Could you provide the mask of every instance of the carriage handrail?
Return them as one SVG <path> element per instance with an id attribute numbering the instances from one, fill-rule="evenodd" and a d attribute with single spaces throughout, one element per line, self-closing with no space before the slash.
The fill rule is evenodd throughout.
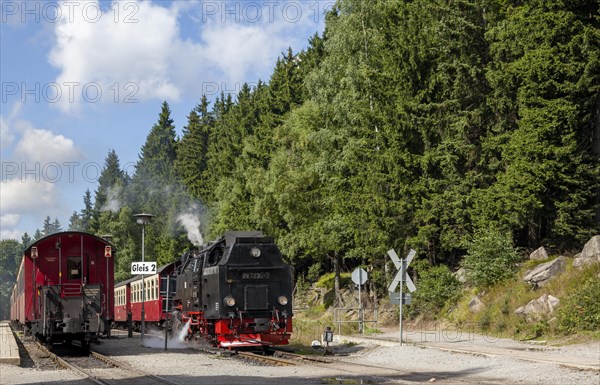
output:
<path id="1" fill-rule="evenodd" d="M 76 296 L 81 295 L 82 291 L 82 289 L 81 284 L 77 283 L 63 283 L 62 285 L 62 289 L 61 289 L 64 296 Z"/>

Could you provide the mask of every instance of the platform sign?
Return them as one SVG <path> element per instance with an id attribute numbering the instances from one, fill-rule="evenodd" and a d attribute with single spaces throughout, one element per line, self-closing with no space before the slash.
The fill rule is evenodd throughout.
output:
<path id="1" fill-rule="evenodd" d="M 131 274 L 136 275 L 152 275 L 157 273 L 157 271 L 156 262 L 132 262 L 131 267 Z"/>
<path id="2" fill-rule="evenodd" d="M 106 258 L 110 258 L 112 255 L 112 250 L 111 246 L 107 246 L 109 245 L 105 246 L 105 250 L 104 255 Z"/>

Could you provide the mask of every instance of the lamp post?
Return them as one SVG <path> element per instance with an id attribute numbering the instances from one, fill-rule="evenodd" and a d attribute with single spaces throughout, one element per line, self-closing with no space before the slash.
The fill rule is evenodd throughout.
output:
<path id="1" fill-rule="evenodd" d="M 136 222 L 142 225 L 142 263 L 144 263 L 145 255 L 145 225 L 152 221 L 153 215 L 145 213 L 140 214 L 135 214 Z M 142 273 L 142 296 L 141 319 L 141 340 L 143 345 L 144 341 L 145 331 L 145 309 L 144 305 L 145 301 L 145 289 L 144 276 Z"/>
<path id="2" fill-rule="evenodd" d="M 112 248 L 110 245 L 106 245 L 105 248 L 106 270 L 106 299 L 105 304 L 106 310 L 105 315 L 106 313 L 105 321 L 106 323 L 105 328 L 106 336 L 110 338 L 110 324 L 111 320 L 109 319 L 110 311 L 110 306 L 109 287 L 111 287 L 109 279 L 110 279 L 109 270 L 109 260 L 112 256 Z M 101 235 L 101 237 L 109 243 L 112 241 L 113 236 L 109 234 Z M 82 279 L 83 281 L 83 272 L 81 272 Z"/>

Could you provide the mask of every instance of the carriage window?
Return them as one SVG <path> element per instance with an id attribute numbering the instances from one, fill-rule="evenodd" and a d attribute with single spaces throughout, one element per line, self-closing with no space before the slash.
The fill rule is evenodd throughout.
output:
<path id="1" fill-rule="evenodd" d="M 67 261 L 68 279 L 81 279 L 81 259 L 80 255 L 75 257 L 67 257 Z"/>

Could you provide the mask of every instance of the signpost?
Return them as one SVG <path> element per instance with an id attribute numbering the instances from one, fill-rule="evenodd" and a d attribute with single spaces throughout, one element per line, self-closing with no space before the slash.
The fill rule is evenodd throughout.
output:
<path id="1" fill-rule="evenodd" d="M 403 283 L 406 283 L 407 288 L 411 293 L 415 291 L 416 287 L 409 276 L 406 273 L 406 269 L 416 254 L 415 250 L 411 249 L 406 258 L 401 260 L 393 249 L 390 249 L 387 253 L 394 264 L 398 271 L 388 289 L 390 293 L 390 297 L 394 302 L 394 297 L 398 299 L 399 309 L 399 320 L 400 336 L 399 340 L 401 346 L 403 341 L 403 315 L 402 317 L 403 304 L 411 304 L 411 298 L 410 294 L 403 295 Z M 400 285 L 400 294 L 396 297 L 395 294 L 395 290 L 399 283 Z"/>
<path id="2" fill-rule="evenodd" d="M 362 268 L 356 268 L 352 274 L 352 282 L 358 285 L 359 291 L 359 330 L 362 335 L 364 328 L 363 329 L 364 320 L 364 316 L 362 306 L 362 295 L 361 286 L 368 281 L 368 275 L 366 271 Z"/>
<path id="3" fill-rule="evenodd" d="M 156 262 L 132 262 L 131 267 L 131 274 L 134 275 L 151 275 L 156 274 L 157 270 L 156 266 Z"/>
<path id="4" fill-rule="evenodd" d="M 150 223 L 152 221 L 153 215 L 145 213 L 135 214 L 136 222 L 142 225 L 142 248 L 141 252 L 142 260 L 142 265 L 144 265 L 145 255 L 145 225 Z M 141 322 L 141 345 L 144 346 L 145 328 L 145 289 L 144 274 L 152 274 L 152 272 L 147 272 L 144 267 L 141 272 L 136 273 L 138 274 L 142 274 L 142 291 Z M 132 262 L 132 272 L 134 265 Z M 154 272 L 156 271 L 156 267 L 154 267 Z"/>

